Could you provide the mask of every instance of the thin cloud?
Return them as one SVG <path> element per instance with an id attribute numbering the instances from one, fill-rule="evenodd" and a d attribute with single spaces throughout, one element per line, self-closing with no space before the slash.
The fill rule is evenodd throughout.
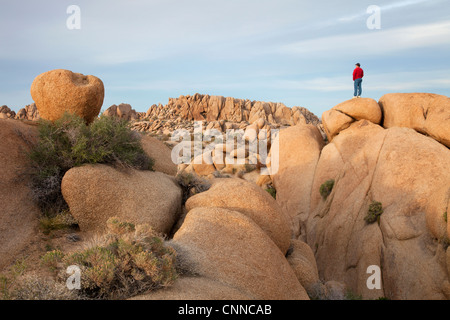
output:
<path id="1" fill-rule="evenodd" d="M 436 46 L 441 45 L 448 46 L 450 34 L 450 20 L 440 22 L 383 30 L 376 32 L 368 32 L 353 34 L 346 34 L 320 38 L 293 43 L 283 46 L 279 49 L 281 53 L 290 54 L 306 54 L 329 55 L 331 50 L 334 56 L 341 54 L 347 55 L 350 52 L 355 52 L 359 55 L 364 55 L 369 56 L 392 53 L 397 51 Z"/>
<path id="2" fill-rule="evenodd" d="M 433 0 L 409 0 L 405 1 L 395 2 L 387 5 L 381 6 L 379 6 L 381 11 L 384 12 L 394 9 L 403 8 L 410 6 L 415 5 L 426 2 L 430 2 Z M 341 17 L 336 20 L 339 22 L 350 22 L 352 21 L 366 19 L 367 17 L 367 13 L 368 12 L 364 11 L 357 14 Z"/>
<path id="3" fill-rule="evenodd" d="M 442 88 L 446 88 L 450 86 L 450 80 L 448 77 L 450 70 L 444 70 L 436 72 L 407 72 L 385 73 L 367 75 L 363 81 L 364 90 L 377 91 L 423 91 L 434 88 L 438 89 Z M 337 76 L 333 77 L 321 77 L 308 80 L 290 81 L 281 80 L 273 84 L 275 88 L 280 88 L 292 90 L 306 90 L 324 92 L 331 92 L 348 91 L 352 89 L 352 80 L 350 76 Z"/>

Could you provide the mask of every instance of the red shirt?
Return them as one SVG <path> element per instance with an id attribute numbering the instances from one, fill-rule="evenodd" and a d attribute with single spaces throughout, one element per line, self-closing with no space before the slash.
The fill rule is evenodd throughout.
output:
<path id="1" fill-rule="evenodd" d="M 353 81 L 355 81 L 357 79 L 363 78 L 364 74 L 364 72 L 362 68 L 358 67 L 356 67 L 353 72 Z"/>

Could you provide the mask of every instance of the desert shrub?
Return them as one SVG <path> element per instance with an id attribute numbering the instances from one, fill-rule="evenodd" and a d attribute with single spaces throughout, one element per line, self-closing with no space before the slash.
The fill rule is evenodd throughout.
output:
<path id="1" fill-rule="evenodd" d="M 171 134 L 163 134 L 159 137 L 159 141 L 160 140 L 164 142 L 166 142 L 170 140 L 171 136 Z"/>
<path id="2" fill-rule="evenodd" d="M 327 297 L 327 291 L 325 285 L 320 281 L 314 283 L 307 288 L 307 293 L 310 299 L 313 300 L 328 300 Z"/>
<path id="3" fill-rule="evenodd" d="M 43 256 L 41 258 L 41 264 L 47 267 L 48 268 L 52 271 L 57 271 L 59 264 L 64 256 L 63 252 L 59 250 L 53 250 L 48 252 Z"/>
<path id="4" fill-rule="evenodd" d="M 220 171 L 215 171 L 211 174 L 213 174 L 214 178 L 231 178 L 230 174 L 224 173 Z"/>
<path id="5" fill-rule="evenodd" d="M 340 289 L 341 288 L 331 288 L 327 286 L 320 280 L 306 287 L 305 288 L 307 293 L 311 300 L 346 300 L 346 293 L 344 288 Z"/>
<path id="6" fill-rule="evenodd" d="M 175 267 L 176 253 L 174 249 L 166 245 L 163 240 L 147 225 L 134 226 L 133 224 L 121 221 L 116 218 L 110 218 L 107 223 L 108 231 L 104 236 L 96 240 L 84 250 L 69 254 L 64 254 L 59 251 L 48 252 L 41 258 L 44 264 L 52 269 L 59 268 L 58 279 L 62 282 L 66 280 L 65 270 L 68 266 L 75 265 L 81 269 L 81 289 L 76 291 L 80 298 L 97 299 L 122 299 L 170 284 L 176 279 L 177 275 Z"/>
<path id="7" fill-rule="evenodd" d="M 247 163 L 244 165 L 245 169 L 245 173 L 249 173 L 255 170 L 256 170 L 257 166 L 255 164 L 251 164 Z"/>
<path id="8" fill-rule="evenodd" d="M 358 295 L 351 290 L 350 289 L 348 290 L 347 291 L 345 295 L 345 300 L 363 300 L 363 296 L 362 295 Z"/>
<path id="9" fill-rule="evenodd" d="M 265 189 L 275 200 L 276 198 L 276 189 L 274 187 L 270 186 L 269 188 Z"/>
<path id="10" fill-rule="evenodd" d="M 18 286 L 18 280 L 25 272 L 27 268 L 26 259 L 22 258 L 17 260 L 5 273 L 0 274 L 0 300 L 10 300 L 14 299 L 16 290 Z"/>
<path id="11" fill-rule="evenodd" d="M 447 223 L 448 220 L 447 216 L 447 212 L 448 211 L 444 212 L 443 217 L 445 222 Z"/>
<path id="12" fill-rule="evenodd" d="M 71 214 L 67 211 L 63 211 L 55 216 L 50 217 L 44 214 L 40 219 L 39 222 L 40 227 L 43 233 L 46 235 L 50 234 L 52 231 L 59 230 L 74 228 L 77 226 L 77 223 Z"/>
<path id="13" fill-rule="evenodd" d="M 382 204 L 381 203 L 376 201 L 372 201 L 372 202 L 369 206 L 368 212 L 365 218 L 364 219 L 368 224 L 373 223 L 380 220 L 379 219 L 380 217 L 383 212 Z"/>
<path id="14" fill-rule="evenodd" d="M 10 291 L 11 283 L 10 279 L 5 275 L 4 274 L 0 274 L 0 300 L 9 300 L 11 299 L 11 295 Z"/>
<path id="15" fill-rule="evenodd" d="M 446 251 L 450 245 L 450 240 L 447 236 L 443 236 L 445 237 L 442 237 L 440 242 L 441 242 L 443 249 Z"/>
<path id="16" fill-rule="evenodd" d="M 39 140 L 31 149 L 29 153 L 30 164 L 31 188 L 33 197 L 40 208 L 50 216 L 67 208 L 61 193 L 61 182 L 64 175 L 69 169 L 86 164 L 102 163 L 124 168 L 128 167 L 145 170 L 152 170 L 153 161 L 146 154 L 141 146 L 139 134 L 131 130 L 128 122 L 114 117 L 107 117 L 103 116 L 87 126 L 83 119 L 75 115 L 65 114 L 62 118 L 53 122 L 41 120 L 39 124 Z"/>
<path id="17" fill-rule="evenodd" d="M 208 180 L 201 178 L 196 175 L 192 173 L 180 172 L 176 177 L 176 179 L 183 191 L 183 205 L 189 197 L 202 192 L 209 190 L 211 184 Z"/>
<path id="18" fill-rule="evenodd" d="M 27 274 L 17 280 L 17 288 L 13 291 L 12 295 L 12 299 L 17 300 L 73 300 L 77 298 L 74 292 L 68 289 L 65 285 L 47 277 L 43 277 L 37 274 L 30 273 L 32 274 Z"/>
<path id="19" fill-rule="evenodd" d="M 323 183 L 320 187 L 319 191 L 321 196 L 322 196 L 323 200 L 326 200 L 327 198 L 331 193 L 335 183 L 335 180 L 327 180 L 327 181 Z"/>

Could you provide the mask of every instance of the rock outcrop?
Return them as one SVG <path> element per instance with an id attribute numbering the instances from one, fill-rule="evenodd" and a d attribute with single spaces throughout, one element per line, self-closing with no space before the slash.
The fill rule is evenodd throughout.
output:
<path id="1" fill-rule="evenodd" d="M 196 94 L 170 100 L 168 105 L 152 106 L 145 114 L 136 112 L 128 105 L 111 106 L 104 114 L 128 120 L 135 130 L 163 133 L 167 139 L 179 129 L 186 129 L 186 148 L 191 151 L 190 164 L 173 161 L 179 146 L 178 141 L 164 142 L 144 134 L 142 140 L 144 151 L 155 160 L 154 169 L 158 171 L 120 170 L 104 165 L 87 165 L 70 169 L 63 178 L 61 191 L 83 235 L 102 231 L 108 218 L 115 216 L 122 220 L 140 224 L 147 223 L 159 233 L 174 237 L 166 242 L 177 251 L 177 269 L 181 274 L 172 287 L 142 295 L 135 299 L 297 299 L 344 299 L 346 291 L 369 300 L 384 297 L 397 300 L 422 299 L 450 299 L 450 224 L 447 217 L 450 205 L 449 97 L 431 94 L 388 94 L 377 101 L 363 98 L 346 101 L 323 113 L 323 126 L 304 109 L 297 107 L 290 109 L 281 104 Z M 26 180 L 19 180 L 17 173 L 27 165 L 23 151 L 36 136 L 38 130 L 24 121 L 1 119 L 0 172 L 0 198 L 4 204 L 0 217 L 0 269 L 12 263 L 37 237 L 39 211 L 31 201 Z M 7 106 L 0 107 L 0 118 L 35 119 L 39 116 L 34 103 L 15 114 Z M 41 91 L 70 101 L 74 97 L 62 97 L 54 80 L 45 86 L 40 78 L 31 88 L 43 87 Z M 89 80 L 83 76 L 60 71 L 50 79 L 66 76 L 79 84 Z M 207 177 L 210 181 L 187 175 L 187 182 L 178 179 L 185 189 L 183 193 L 175 177 L 178 171 Z M 380 270 L 380 288 L 372 288 L 368 285 L 373 269 Z M 266 141 L 270 162 L 266 163 L 261 148 L 253 151 L 251 144 Z M 229 140 L 222 134 L 230 129 L 241 130 Z M 193 120 L 200 120 L 206 130 L 194 130 Z M 209 187 L 190 187 L 204 182 Z M 194 145 L 191 138 L 202 138 Z M 174 148 L 174 154 L 165 144 Z"/>
<path id="2" fill-rule="evenodd" d="M 21 120 L 38 121 L 40 118 L 39 112 L 36 107 L 36 104 L 34 103 L 31 104 L 26 106 L 18 111 L 16 116 L 15 119 Z"/>
<path id="3" fill-rule="evenodd" d="M 292 233 L 297 236 L 300 234 L 300 220 L 305 219 L 310 212 L 309 201 L 316 167 L 323 144 L 322 136 L 317 128 L 312 125 L 297 125 L 280 131 L 279 138 L 274 144 L 271 149 L 271 168 L 270 168 L 273 185 L 277 191 L 277 201 L 291 221 Z M 276 156 L 279 160 L 274 160 Z"/>
<path id="4" fill-rule="evenodd" d="M 0 119 L 6 119 L 10 118 L 14 119 L 16 115 L 17 114 L 8 107 L 9 106 L 4 105 L 0 107 Z"/>
<path id="5" fill-rule="evenodd" d="M 450 254 L 448 248 L 450 228 L 446 218 L 450 203 L 450 177 L 448 169 L 450 165 L 450 155 L 447 143 L 448 97 L 428 94 L 390 94 L 381 98 L 379 104 L 371 99 L 357 99 L 346 101 L 323 114 L 323 127 L 330 142 L 324 147 L 317 138 L 302 138 L 301 125 L 282 130 L 280 134 L 279 146 L 273 145 L 270 153 L 279 152 L 280 164 L 277 172 L 272 175 L 273 184 L 277 191 L 277 200 L 284 209 L 298 218 L 298 230 L 295 219 L 293 223 L 297 235 L 312 248 L 316 259 L 319 276 L 327 288 L 337 281 L 353 292 L 366 298 L 387 297 L 391 299 L 450 299 Z M 382 285 L 380 289 L 369 289 L 367 282 L 370 275 L 368 268 L 372 266 L 380 266 Z M 369 210 L 375 202 L 382 206 L 374 223 L 368 222 Z M 330 194 L 320 194 L 321 186 L 331 180 L 335 183 Z M 312 293 L 324 284 L 302 282 Z M 308 278 L 296 269 L 296 263 L 291 263 L 298 276 Z"/>
<path id="6" fill-rule="evenodd" d="M 443 214 L 448 211 L 450 190 L 449 183 L 450 151 L 441 144 L 410 129 L 395 127 L 387 130 L 366 120 L 354 123 L 338 135 L 323 150 L 315 171 L 315 177 L 311 193 L 310 216 L 303 222 L 302 237 L 314 249 L 320 276 L 325 281 L 336 280 L 344 283 L 355 292 L 367 298 L 386 296 L 391 299 L 449 299 L 449 278 L 450 270 L 446 261 L 446 240 L 450 234 Z M 370 265 L 381 266 L 383 283 L 382 289 L 369 290 L 366 283 L 368 277 L 367 270 Z M 368 224 L 365 220 L 369 206 L 374 201 L 381 202 L 383 210 L 378 223 Z M 335 179 L 333 190 L 326 200 L 320 199 L 319 186 L 329 179 Z"/>
<path id="7" fill-rule="evenodd" d="M 325 132 L 329 141 L 330 141 L 343 130 L 349 127 L 354 122 L 360 120 L 368 120 L 375 124 L 380 124 L 382 117 L 382 113 L 379 105 L 375 100 L 368 98 L 360 98 L 358 99 L 354 99 L 348 100 L 334 107 L 330 110 L 324 112 L 322 116 L 322 121 Z"/>
<path id="8" fill-rule="evenodd" d="M 108 218 L 116 216 L 124 221 L 139 224 L 147 223 L 157 232 L 168 234 L 176 221 L 180 211 L 182 192 L 174 178 L 159 172 L 144 171 L 131 169 L 123 172 L 106 165 L 84 165 L 86 166 L 72 168 L 64 175 L 61 186 L 62 193 L 70 209 L 71 213 L 77 221 L 82 231 L 102 231 Z"/>
<path id="9" fill-rule="evenodd" d="M 140 113 L 133 109 L 132 108 L 130 104 L 126 104 L 122 103 L 118 105 L 113 105 L 103 112 L 103 115 L 108 116 L 112 116 L 129 121 L 133 121 L 137 120 L 142 119 L 145 117 L 145 113 L 141 112 Z"/>
<path id="10" fill-rule="evenodd" d="M 130 298 L 130 300 L 246 300 L 255 299 L 250 294 L 242 292 L 235 288 L 222 282 L 205 277 L 197 276 L 184 276 L 177 279 L 173 285 L 145 294 Z"/>
<path id="11" fill-rule="evenodd" d="M 65 112 L 76 114 L 85 119 L 87 123 L 92 122 L 98 115 L 102 106 L 104 97 L 104 86 L 102 81 L 97 77 L 90 75 L 87 76 L 67 70 L 58 69 L 46 72 L 37 76 L 34 80 L 31 86 L 31 95 L 42 118 L 47 120 L 54 121 L 62 117 Z"/>
<path id="12" fill-rule="evenodd" d="M 171 156 L 171 150 L 161 141 L 156 138 L 152 137 L 148 135 L 144 134 L 141 138 L 141 143 L 143 148 L 145 152 L 154 162 L 153 168 L 155 171 L 162 172 L 168 175 L 175 176 L 177 173 L 177 165 L 173 163 Z"/>
<path id="13" fill-rule="evenodd" d="M 265 191 L 255 184 L 241 179 L 231 178 L 225 178 L 223 179 L 215 179 L 209 190 L 198 194 L 188 199 L 185 206 L 188 212 L 196 208 L 208 208 L 212 207 L 228 209 L 237 211 L 252 219 L 269 237 L 278 247 L 284 255 L 287 251 L 290 245 L 291 233 L 288 217 L 284 214 L 279 206 L 273 198 Z"/>
<path id="14" fill-rule="evenodd" d="M 0 271 L 5 267 L 9 265 L 19 258 L 21 253 L 35 241 L 38 236 L 38 230 L 40 210 L 34 203 L 28 186 L 29 180 L 24 176 L 19 175 L 26 169 L 28 160 L 24 151 L 27 151 L 29 147 L 28 142 L 34 141 L 37 136 L 37 132 L 36 128 L 11 119 L 0 120 L 0 200 L 1 204 L 0 217 Z"/>
<path id="15" fill-rule="evenodd" d="M 160 105 L 152 105 L 147 112 L 146 116 L 150 118 L 179 118 L 183 120 L 199 121 L 204 120 L 208 122 L 218 121 L 222 120 L 234 123 L 247 122 L 252 123 L 261 118 L 270 123 L 276 123 L 282 125 L 294 125 L 300 122 L 319 124 L 319 119 L 305 108 L 299 107 L 288 108 L 284 104 L 279 103 L 246 100 L 229 97 L 202 95 L 197 93 L 193 95 L 181 96 L 178 98 L 170 98 L 168 104 L 164 106 Z"/>
<path id="16" fill-rule="evenodd" d="M 383 125 L 385 128 L 398 127 L 406 127 L 411 128 L 419 132 L 430 136 L 450 148 L 450 99 L 446 96 L 427 93 L 393 93 L 384 95 L 380 98 L 379 103 L 383 110 L 384 118 Z"/>
<path id="17" fill-rule="evenodd" d="M 319 285 L 320 283 L 315 257 L 313 252 L 309 245 L 302 241 L 293 239 L 291 241 L 291 248 L 292 252 L 287 256 L 287 259 L 302 286 L 306 289 L 308 293 L 312 291 L 315 285 Z"/>
<path id="18" fill-rule="evenodd" d="M 173 150 L 175 158 L 191 160 L 183 162 L 183 169 L 187 172 L 194 172 L 198 175 L 203 176 L 208 176 L 214 174 L 243 174 L 258 168 L 264 167 L 269 163 L 268 155 L 272 142 L 278 134 L 279 129 L 276 129 L 261 118 L 244 128 L 225 134 L 218 130 L 212 133 L 215 128 L 208 125 L 207 129 L 199 132 L 196 128 L 193 135 L 188 135 L 188 141 L 184 141 L 176 146 Z M 181 140 L 176 130 L 172 138 L 176 141 Z M 185 154 L 190 150 L 190 156 Z"/>
<path id="19" fill-rule="evenodd" d="M 228 209 L 209 207 L 210 208 L 199 207 L 189 211 L 182 226 L 175 234 L 173 239 L 174 245 L 184 252 L 183 256 L 194 268 L 199 275 L 218 281 L 236 289 L 254 299 L 309 300 L 306 292 L 299 282 L 284 255 L 264 231 L 250 218 L 239 212 Z"/>

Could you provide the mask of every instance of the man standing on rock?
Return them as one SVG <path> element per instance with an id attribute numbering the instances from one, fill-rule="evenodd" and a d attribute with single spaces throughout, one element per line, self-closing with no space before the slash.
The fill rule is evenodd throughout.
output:
<path id="1" fill-rule="evenodd" d="M 360 98 L 362 91 L 362 79 L 364 75 L 364 71 L 363 70 L 360 66 L 360 63 L 356 63 L 356 67 L 353 72 L 354 90 L 354 97 L 352 98 Z"/>

